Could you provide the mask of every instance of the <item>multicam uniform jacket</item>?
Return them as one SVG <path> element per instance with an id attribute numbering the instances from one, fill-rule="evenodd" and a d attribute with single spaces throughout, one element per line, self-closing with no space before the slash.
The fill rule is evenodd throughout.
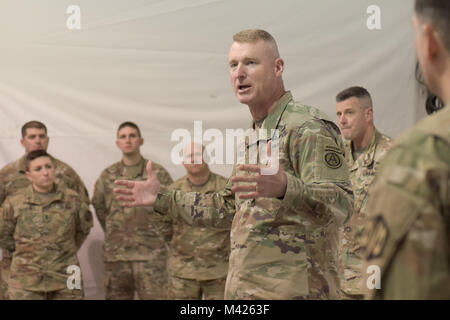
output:
<path id="1" fill-rule="evenodd" d="M 268 137 L 272 137 L 271 129 L 279 129 L 279 165 L 286 171 L 287 181 L 287 189 L 283 199 L 269 198 L 262 198 L 251 200 L 241 200 L 231 190 L 232 184 L 230 179 L 223 191 L 210 194 L 188 193 L 161 188 L 154 206 L 157 212 L 175 212 L 190 223 L 205 226 L 228 227 L 231 223 L 231 252 L 224 299 L 320 299 L 337 298 L 339 294 L 339 283 L 337 269 L 338 228 L 353 212 L 353 199 L 347 166 L 344 161 L 344 147 L 337 127 L 322 113 L 317 109 L 302 105 L 294 101 L 290 92 L 286 92 L 263 122 L 262 129 L 269 129 Z M 255 141 L 244 150 L 254 149 Z M 267 143 L 267 139 L 257 140 L 262 145 Z M 238 171 L 236 164 L 232 175 Z"/>
<path id="2" fill-rule="evenodd" d="M 69 274 L 68 267 L 72 265 L 79 266 L 77 252 L 88 235 L 93 224 L 91 212 L 86 204 L 77 193 L 61 184 L 57 186 L 54 192 L 47 194 L 38 194 L 31 185 L 4 200 L 2 216 L 0 218 L 0 244 L 13 254 L 8 285 L 13 288 L 33 291 L 46 292 L 66 289 Z"/>
<path id="3" fill-rule="evenodd" d="M 170 245 L 169 266 L 170 274 L 181 278 L 201 280 L 210 280 L 214 279 L 225 278 L 228 270 L 228 261 L 230 253 L 230 228 L 223 229 L 202 227 L 189 225 L 179 217 L 176 217 L 173 222 L 173 237 Z M 223 189 L 226 185 L 227 179 L 210 171 L 210 175 L 207 182 L 199 186 L 193 184 L 189 181 L 188 176 L 184 176 L 173 183 L 169 188 L 190 192 L 209 193 L 216 192 Z"/>
<path id="4" fill-rule="evenodd" d="M 30 181 L 26 178 L 26 156 L 24 155 L 19 159 L 7 165 L 0 170 L 0 205 L 4 202 L 6 198 L 15 195 L 21 190 L 31 185 Z M 64 162 L 52 157 L 53 163 L 55 166 L 55 182 L 58 184 L 63 184 L 67 187 L 77 192 L 83 202 L 89 207 L 89 197 L 88 192 L 83 182 L 74 169 Z M 5 259 L 3 267 L 7 267 L 11 258 L 11 254 L 7 250 L 3 250 L 3 258 Z"/>
<path id="5" fill-rule="evenodd" d="M 392 139 L 386 135 L 382 134 L 375 129 L 374 134 L 367 149 L 359 155 L 357 159 L 353 158 L 351 141 L 346 143 L 346 150 L 345 157 L 350 173 L 350 177 L 354 194 L 354 213 L 347 223 L 340 230 L 340 249 L 339 266 L 341 278 L 341 288 L 347 295 L 363 295 L 365 291 L 362 281 L 361 269 L 363 260 L 360 243 L 360 237 L 367 218 L 365 207 L 367 203 L 369 189 L 373 182 L 381 160 L 391 145 Z"/>
<path id="6" fill-rule="evenodd" d="M 167 251 L 167 242 L 170 241 L 172 234 L 172 226 L 171 219 L 154 212 L 152 207 L 134 208 L 123 208 L 116 199 L 113 190 L 115 188 L 114 181 L 119 179 L 138 180 L 146 180 L 146 165 L 148 160 L 142 158 L 138 165 L 129 167 L 124 165 L 122 160 L 106 168 L 101 174 L 95 185 L 95 189 L 92 201 L 98 219 L 105 232 L 104 255 L 104 260 L 109 262 L 120 261 L 146 261 L 151 259 L 152 251 L 161 250 Z M 161 166 L 153 162 L 152 167 L 156 172 L 162 184 L 168 185 L 173 182 L 168 172 Z"/>
<path id="7" fill-rule="evenodd" d="M 363 271 L 370 267 L 380 268 L 381 289 L 367 289 L 367 298 L 384 299 L 450 299 L 450 108 L 448 104 L 444 109 L 422 121 L 399 138 L 384 158 L 368 204 L 368 219 L 361 243 L 364 250 L 365 261 Z M 374 287 L 377 274 L 373 271 L 365 277 Z"/>

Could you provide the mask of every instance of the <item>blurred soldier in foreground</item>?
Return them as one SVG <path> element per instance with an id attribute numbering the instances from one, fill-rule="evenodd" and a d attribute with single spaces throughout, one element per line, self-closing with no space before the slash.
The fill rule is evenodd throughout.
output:
<path id="1" fill-rule="evenodd" d="M 22 136 L 21 143 L 25 150 L 25 155 L 19 159 L 7 165 L 0 170 L 0 205 L 4 202 L 7 197 L 15 195 L 16 193 L 30 185 L 30 181 L 26 176 L 26 157 L 31 151 L 38 150 L 47 150 L 49 141 L 46 125 L 38 121 L 29 121 L 22 126 L 21 132 Z M 63 184 L 67 187 L 76 191 L 84 203 L 89 207 L 89 198 L 87 190 L 84 184 L 76 172 L 67 164 L 51 156 L 55 171 L 55 180 L 58 185 Z M 8 297 L 7 289 L 8 275 L 11 262 L 11 255 L 8 250 L 3 249 L 2 272 L 2 286 L 4 297 Z"/>
<path id="2" fill-rule="evenodd" d="M 363 260 L 359 239 L 366 220 L 366 206 L 369 190 L 382 159 L 392 142 L 391 138 L 381 133 L 375 128 L 373 118 L 373 105 L 370 93 L 363 87 L 350 87 L 340 92 L 336 97 L 336 112 L 341 133 L 346 141 L 345 150 L 345 157 L 350 173 L 350 177 L 354 194 L 354 213 L 348 222 L 340 229 L 339 236 L 340 251 L 339 256 L 339 271 L 341 278 L 342 299 L 362 299 L 365 291 L 361 271 Z"/>
<path id="3" fill-rule="evenodd" d="M 83 292 L 81 285 L 81 274 L 77 257 L 77 252 L 88 235 L 92 226 L 92 216 L 87 205 L 75 191 L 67 188 L 64 184 L 55 184 L 55 168 L 52 158 L 43 150 L 35 150 L 28 154 L 25 161 L 26 176 L 32 184 L 19 191 L 13 196 L 7 198 L 3 204 L 3 210 L 0 220 L 0 244 L 12 254 L 12 261 L 8 283 L 9 298 L 15 300 L 52 300 L 83 299 Z M 72 273 L 75 277 L 73 281 L 69 278 Z"/>
<path id="4" fill-rule="evenodd" d="M 98 219 L 105 233 L 104 254 L 106 300 L 133 300 L 136 291 L 140 299 L 166 299 L 168 278 L 167 265 L 168 254 L 167 243 L 171 238 L 172 227 L 170 219 L 153 212 L 153 208 L 122 208 L 114 197 L 113 186 L 115 179 L 145 180 L 147 159 L 142 157 L 140 149 L 144 141 L 137 125 L 131 122 L 124 122 L 118 127 L 116 144 L 122 153 L 122 159 L 106 168 L 101 174 L 95 185 L 95 189 L 92 201 Z M 161 166 L 155 163 L 155 172 L 162 183 L 168 185 L 173 182 L 168 172 Z"/>
<path id="5" fill-rule="evenodd" d="M 450 299 L 450 109 L 448 105 L 450 101 L 450 24 L 450 0 L 416 0 L 413 21 L 417 54 L 427 86 L 443 101 L 448 102 L 446 107 L 418 123 L 415 127 L 403 134 L 395 143 L 384 159 L 368 205 L 369 220 L 366 226 L 362 243 L 365 250 L 366 262 L 363 271 L 370 266 L 374 273 L 367 280 L 368 287 L 377 285 L 377 267 L 381 272 L 381 287 L 368 291 L 368 298 L 383 299 Z"/>
<path id="6" fill-rule="evenodd" d="M 203 294 L 205 300 L 224 300 L 225 283 L 228 267 L 228 261 L 230 253 L 230 226 L 222 229 L 210 227 L 201 227 L 189 225 L 179 217 L 174 217 L 173 226 L 173 237 L 170 245 L 169 264 L 169 297 L 173 299 L 201 299 Z M 220 191 L 225 187 L 227 179 L 210 171 L 208 164 L 204 161 L 203 154 L 204 149 L 201 145 L 192 143 L 186 146 L 184 152 L 184 165 L 187 175 L 174 182 L 169 188 L 190 192 L 196 192 L 204 194 Z"/>
<path id="7" fill-rule="evenodd" d="M 224 299 L 327 299 L 339 297 L 339 282 L 337 270 L 338 227 L 353 213 L 353 199 L 347 166 L 344 161 L 344 148 L 338 128 L 327 116 L 318 109 L 296 102 L 289 91 L 285 90 L 282 77 L 284 62 L 280 57 L 276 42 L 270 34 L 262 30 L 245 30 L 235 35 L 229 54 L 230 76 L 232 87 L 239 101 L 248 106 L 253 119 L 252 127 L 257 133 L 258 140 L 245 139 L 245 145 L 238 149 L 238 158 L 242 153 L 257 160 L 257 164 L 235 164 L 232 175 L 225 188 L 219 192 L 210 194 L 190 193 L 161 187 L 149 164 L 148 180 L 143 182 L 117 181 L 117 185 L 126 185 L 128 189 L 116 188 L 115 192 L 125 194 L 117 199 L 127 201 L 126 206 L 154 205 L 156 211 L 163 213 L 174 212 L 191 224 L 206 226 L 227 227 L 231 225 L 231 252 Z"/>

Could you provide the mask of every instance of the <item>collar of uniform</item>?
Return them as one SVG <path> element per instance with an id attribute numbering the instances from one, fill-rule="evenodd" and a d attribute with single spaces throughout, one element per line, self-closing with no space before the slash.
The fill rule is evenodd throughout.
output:
<path id="1" fill-rule="evenodd" d="M 148 161 L 149 160 L 147 160 L 141 156 L 139 163 L 136 165 L 138 168 L 134 174 L 130 176 L 126 174 L 126 168 L 129 167 L 124 164 L 123 160 L 120 161 L 120 173 L 122 177 L 126 177 L 129 179 L 134 179 L 145 174 L 146 172 L 146 165 Z"/>
<path id="2" fill-rule="evenodd" d="M 370 143 L 369 147 L 365 153 L 364 156 L 363 161 L 363 165 L 367 167 L 368 166 L 369 166 L 373 163 L 375 156 L 376 147 L 381 138 L 381 134 L 378 132 L 376 128 L 374 128 L 374 133 Z"/>
<path id="3" fill-rule="evenodd" d="M 208 178 L 203 184 L 199 185 L 193 184 L 190 180 L 187 174 L 186 176 L 185 177 L 185 178 L 187 182 L 190 186 L 198 187 L 202 187 L 209 183 L 212 178 L 212 173 L 210 170 Z"/>
<path id="4" fill-rule="evenodd" d="M 277 126 L 280 120 L 282 115 L 288 104 L 293 99 L 292 95 L 290 91 L 287 91 L 275 104 L 275 105 L 271 113 L 268 114 L 262 125 L 262 128 L 267 129 L 275 129 Z"/>
<path id="5" fill-rule="evenodd" d="M 368 149 L 356 159 L 353 159 L 352 145 L 353 145 L 351 141 L 346 141 L 345 146 L 346 151 L 346 155 L 349 159 L 348 164 L 350 171 L 355 171 L 358 167 L 358 161 L 356 160 L 361 159 L 362 166 L 367 167 L 373 163 L 375 155 L 376 146 L 378 142 L 379 142 L 381 138 L 381 134 L 374 127 L 374 133 L 371 139 Z"/>
<path id="6" fill-rule="evenodd" d="M 351 171 L 353 171 L 357 169 L 357 167 L 355 163 L 355 159 L 353 159 L 352 146 L 352 145 L 351 141 L 347 140 L 346 139 L 344 143 L 345 145 L 345 156 L 348 168 Z"/>
<path id="7" fill-rule="evenodd" d="M 18 171 L 21 173 L 25 173 L 26 171 L 26 155 L 22 156 L 18 161 Z"/>
<path id="8" fill-rule="evenodd" d="M 25 190 L 25 202 L 31 204 L 46 206 L 51 203 L 60 200 L 62 200 L 62 193 L 57 184 L 55 182 L 55 191 L 51 194 L 55 195 L 49 199 L 46 203 L 42 203 L 36 193 L 31 183 Z"/>

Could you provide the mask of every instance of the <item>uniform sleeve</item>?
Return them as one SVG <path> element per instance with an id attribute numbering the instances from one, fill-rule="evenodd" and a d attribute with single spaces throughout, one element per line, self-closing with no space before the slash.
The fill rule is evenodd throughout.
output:
<path id="1" fill-rule="evenodd" d="M 14 216 L 14 209 L 12 205 L 6 200 L 3 205 L 0 209 L 0 247 L 6 250 L 11 252 L 15 250 L 14 234 L 16 226 L 16 220 Z"/>
<path id="2" fill-rule="evenodd" d="M 348 169 L 344 160 L 344 148 L 339 136 L 333 132 L 331 125 L 321 120 L 312 120 L 292 131 L 289 140 L 289 157 L 294 169 L 293 174 L 287 172 L 287 186 L 285 195 L 280 205 L 299 213 L 298 218 L 301 219 L 306 212 L 313 221 L 318 224 L 327 224 L 332 218 L 339 224 L 343 224 L 351 215 L 353 211 L 353 196 Z"/>
<path id="3" fill-rule="evenodd" d="M 174 218 L 179 217 L 189 224 L 204 227 L 211 227 L 229 230 L 235 213 L 235 204 L 234 195 L 231 190 L 232 183 L 230 179 L 225 188 L 218 192 L 205 194 L 193 192 L 186 192 L 179 190 L 173 190 L 162 186 L 154 206 L 155 211 L 165 214 L 170 214 Z"/>
<path id="4" fill-rule="evenodd" d="M 64 176 L 60 177 L 69 188 L 75 190 L 79 195 L 82 201 L 88 206 L 90 204 L 88 191 L 87 190 L 83 182 L 75 170 L 68 165 L 62 162 L 61 161 L 61 166 L 65 167 L 64 168 L 63 175 Z"/>
<path id="5" fill-rule="evenodd" d="M 74 189 L 78 191 L 78 193 L 80 196 L 82 201 L 83 201 L 88 207 L 90 203 L 89 199 L 89 195 L 86 187 L 81 179 L 75 171 L 74 170 L 75 183 L 75 187 Z"/>
<path id="6" fill-rule="evenodd" d="M 0 206 L 2 205 L 6 197 L 6 193 L 5 186 L 3 182 L 3 181 L 0 180 Z"/>
<path id="7" fill-rule="evenodd" d="M 365 227 L 361 243 L 364 249 L 365 261 L 363 271 L 374 265 L 380 269 L 381 287 L 367 290 L 366 298 L 377 299 L 411 299 L 415 300 L 432 299 L 450 299 L 450 274 L 449 269 L 450 245 L 450 209 L 449 205 L 450 193 L 450 174 L 448 166 L 450 162 L 450 150 L 447 143 L 430 139 L 420 145 L 422 150 L 411 147 L 399 146 L 387 154 L 383 160 L 379 176 L 373 188 L 368 204 L 369 219 Z M 435 154 L 440 154 L 442 158 L 438 158 Z M 432 146 L 436 149 L 428 150 Z M 372 274 L 366 274 L 367 278 Z"/>
<path id="8" fill-rule="evenodd" d="M 105 191 L 105 186 L 103 182 L 102 176 L 100 176 L 97 180 L 95 185 L 94 192 L 92 200 L 92 204 L 95 209 L 96 216 L 104 231 L 106 230 L 106 217 L 108 213 L 108 210 L 106 202 Z"/>
<path id="9" fill-rule="evenodd" d="M 78 201 L 78 210 L 76 228 L 76 244 L 79 249 L 83 243 L 86 239 L 90 231 L 93 226 L 93 220 L 92 215 L 88 207 L 84 201 Z"/>
<path id="10" fill-rule="evenodd" d="M 157 175 L 158 179 L 162 185 L 167 186 L 171 185 L 173 182 L 173 180 L 170 175 L 165 169 L 162 168 L 158 171 Z"/>

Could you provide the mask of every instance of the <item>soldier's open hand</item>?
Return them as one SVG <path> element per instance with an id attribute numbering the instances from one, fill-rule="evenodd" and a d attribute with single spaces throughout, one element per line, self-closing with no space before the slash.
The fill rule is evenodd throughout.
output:
<path id="1" fill-rule="evenodd" d="M 125 207 L 130 207 L 151 206 L 155 203 L 158 193 L 160 189 L 160 183 L 156 175 L 152 170 L 152 162 L 148 161 L 146 168 L 147 174 L 147 180 L 143 181 L 120 180 L 116 180 L 115 184 L 119 186 L 123 186 L 126 188 L 114 188 L 114 193 L 118 194 L 116 197 L 117 200 L 121 201 L 121 205 Z"/>
<path id="2" fill-rule="evenodd" d="M 267 146 L 268 150 L 268 155 L 270 159 L 266 166 L 260 165 L 244 164 L 239 166 L 237 170 L 258 173 L 254 176 L 254 174 L 237 175 L 232 178 L 233 186 L 231 189 L 234 193 L 241 192 L 247 192 L 238 196 L 241 199 L 253 199 L 261 197 L 278 198 L 284 197 L 287 185 L 287 178 L 283 169 L 279 167 L 278 158 L 278 151 L 276 157 L 272 157 L 272 141 L 269 141 Z M 249 184 L 239 185 L 238 182 L 245 182 Z"/>

